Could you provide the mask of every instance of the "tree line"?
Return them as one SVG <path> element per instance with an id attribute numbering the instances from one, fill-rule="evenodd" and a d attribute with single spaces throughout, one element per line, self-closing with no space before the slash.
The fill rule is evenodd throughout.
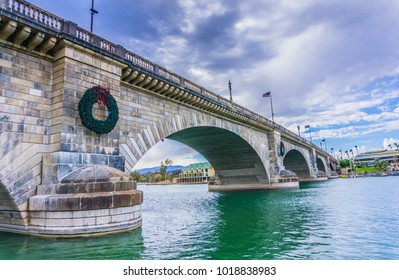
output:
<path id="1" fill-rule="evenodd" d="M 153 183 L 156 183 L 166 181 L 168 180 L 171 181 L 175 178 L 179 176 L 179 172 L 172 172 L 168 174 L 167 170 L 170 165 L 174 164 L 172 160 L 167 158 L 165 161 L 161 161 L 160 169 L 154 172 L 149 172 L 143 175 L 142 175 L 139 171 L 135 170 L 129 174 L 136 182 Z"/>

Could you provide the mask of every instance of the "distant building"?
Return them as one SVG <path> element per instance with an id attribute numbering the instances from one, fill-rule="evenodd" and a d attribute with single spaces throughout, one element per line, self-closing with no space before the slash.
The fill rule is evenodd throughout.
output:
<path id="1" fill-rule="evenodd" d="M 203 163 L 201 163 L 191 164 L 187 167 L 183 167 L 180 174 L 179 175 L 178 182 L 181 183 L 201 183 L 213 181 L 215 176 L 215 172 L 213 167 L 207 162 Z"/>
<path id="2" fill-rule="evenodd" d="M 399 150 L 393 150 L 389 151 L 387 150 L 383 150 L 381 151 L 376 151 L 364 153 L 358 155 L 354 158 L 354 162 L 357 163 L 363 163 L 367 165 L 368 166 L 374 166 L 374 163 L 376 159 L 378 159 L 382 161 L 386 161 L 389 165 L 395 168 L 399 166 Z"/>

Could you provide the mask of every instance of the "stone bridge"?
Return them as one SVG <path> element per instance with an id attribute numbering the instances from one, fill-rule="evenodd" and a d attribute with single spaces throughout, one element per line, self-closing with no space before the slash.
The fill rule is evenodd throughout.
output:
<path id="1" fill-rule="evenodd" d="M 200 152 L 216 170 L 215 184 L 208 187 L 211 191 L 286 188 L 299 188 L 299 181 L 325 180 L 336 173 L 337 160 L 321 149 L 290 131 L 160 66 L 81 28 L 74 23 L 55 16 L 25 1 L 0 0 L 0 230 L 39 235 L 69 236 L 104 233 L 134 229 L 141 225 L 141 212 L 142 194 L 128 175 L 134 166 L 151 147 L 166 138 L 181 142 Z M 107 88 L 116 101 L 120 119 L 110 133 L 98 134 L 82 125 L 78 105 L 86 91 L 96 85 Z M 108 118 L 106 107 L 96 103 L 91 112 L 98 121 Z"/>

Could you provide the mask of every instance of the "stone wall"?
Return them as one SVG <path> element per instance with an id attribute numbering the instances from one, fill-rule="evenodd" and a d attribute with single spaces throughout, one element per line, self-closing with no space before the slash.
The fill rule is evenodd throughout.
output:
<path id="1" fill-rule="evenodd" d="M 51 61 L 43 57 L 34 56 L 0 45 L 0 170 L 0 223 L 23 225 L 28 224 L 27 201 L 29 197 L 35 194 L 36 188 L 41 182 L 41 172 L 42 154 L 57 150 L 57 146 L 51 134 L 52 98 L 52 76 L 53 70 Z"/>
<path id="2" fill-rule="evenodd" d="M 82 125 L 79 115 L 78 106 L 80 100 L 87 90 L 97 85 L 108 88 L 115 99 L 119 101 L 120 91 L 120 82 L 121 66 L 117 62 L 67 42 L 63 41 L 59 44 L 63 47 L 54 55 L 53 97 L 52 126 L 53 140 L 60 144 L 57 152 L 45 155 L 43 162 L 43 184 L 55 183 L 64 176 L 73 171 L 87 165 L 106 165 L 124 171 L 124 159 L 119 152 L 119 125 L 118 123 L 111 133 L 99 135 L 91 131 Z M 106 119 L 106 111 L 103 107 L 96 104 L 93 110 L 95 117 L 99 119 Z"/>

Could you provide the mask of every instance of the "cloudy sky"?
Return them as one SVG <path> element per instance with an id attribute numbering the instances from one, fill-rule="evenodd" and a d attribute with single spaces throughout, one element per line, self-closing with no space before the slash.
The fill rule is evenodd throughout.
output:
<path id="1" fill-rule="evenodd" d="M 370 1 L 366 0 L 248 0 L 244 1 L 222 0 L 139 0 L 95 0 L 95 9 L 99 11 L 94 20 L 95 33 L 175 72 L 223 96 L 228 97 L 228 80 L 232 82 L 234 102 L 270 119 L 270 99 L 260 97 L 266 91 L 272 91 L 275 121 L 297 133 L 299 124 L 302 136 L 309 138 L 309 133 L 305 133 L 305 125 L 310 125 L 313 142 L 319 145 L 324 138 L 328 150 L 349 150 L 357 146 L 359 152 L 387 148 L 389 144 L 399 142 L 399 0 Z M 30 2 L 89 30 L 91 0 L 67 0 L 59 1 L 31 0 Z M 155 146 L 139 163 L 136 168 L 152 166 L 169 157 L 178 165 L 203 160 L 195 151 L 171 141 L 166 141 Z"/>

